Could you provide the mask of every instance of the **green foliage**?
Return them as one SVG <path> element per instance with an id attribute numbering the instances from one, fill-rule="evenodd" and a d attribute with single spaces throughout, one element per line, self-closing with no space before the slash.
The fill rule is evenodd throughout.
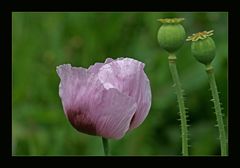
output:
<path id="1" fill-rule="evenodd" d="M 87 12 L 77 13 L 24 13 L 14 12 L 12 16 L 12 72 L 13 78 L 12 91 L 12 155 L 103 155 L 101 137 L 91 136 L 77 132 L 66 119 L 58 93 L 58 87 L 60 80 L 56 73 L 56 66 L 66 63 L 70 63 L 75 66 L 88 67 L 96 62 L 102 62 L 108 57 L 116 58 L 126 56 L 145 62 L 145 70 L 150 80 L 152 92 L 152 105 L 149 115 L 140 127 L 130 132 L 121 141 L 110 140 L 111 154 L 116 155 L 181 155 L 181 140 L 179 128 L 179 122 L 176 117 L 178 111 L 170 74 L 168 67 L 167 53 L 160 48 L 157 39 L 157 32 L 160 24 L 156 20 L 160 18 L 171 17 L 185 17 L 184 26 L 187 35 L 200 31 L 214 29 L 214 40 L 216 44 L 216 58 L 213 62 L 219 92 L 225 118 L 224 122 L 226 126 L 227 112 L 227 72 L 228 44 L 227 13 L 212 12 L 208 13 L 171 13 L 157 12 L 139 13 L 131 12 L 117 13 L 101 12 L 91 13 Z M 210 100 L 211 96 L 206 74 L 203 70 L 202 65 L 195 61 L 191 54 L 189 43 L 185 43 L 178 52 L 178 69 L 182 86 L 185 90 L 189 117 L 191 127 L 189 128 L 191 142 L 189 150 L 189 155 L 220 155 L 220 148 L 218 139 L 218 130 L 215 126 L 215 118 Z"/>

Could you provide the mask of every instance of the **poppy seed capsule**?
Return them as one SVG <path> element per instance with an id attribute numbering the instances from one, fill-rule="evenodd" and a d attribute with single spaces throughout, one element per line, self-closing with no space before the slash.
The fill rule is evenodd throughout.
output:
<path id="1" fill-rule="evenodd" d="M 167 51 L 171 53 L 173 53 L 177 51 L 183 44 L 185 40 L 186 36 L 186 34 L 184 28 L 180 23 L 185 19 L 182 18 L 174 18 L 170 19 L 160 19 L 158 20 L 164 24 L 159 28 L 158 35 L 158 41 L 161 47 Z"/>
<path id="2" fill-rule="evenodd" d="M 194 57 L 201 63 L 206 65 L 210 64 L 213 60 L 215 56 L 216 50 L 215 42 L 214 41 L 210 36 L 213 35 L 213 31 L 203 31 L 205 32 L 200 32 L 188 37 L 187 41 L 192 41 L 191 47 L 191 51 Z"/>

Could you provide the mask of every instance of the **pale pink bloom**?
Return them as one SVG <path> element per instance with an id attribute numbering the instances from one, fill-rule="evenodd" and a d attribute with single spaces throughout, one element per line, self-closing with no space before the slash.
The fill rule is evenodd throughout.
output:
<path id="1" fill-rule="evenodd" d="M 109 58 L 103 63 L 97 63 L 91 66 L 87 69 L 79 67 L 80 68 L 73 67 L 69 64 L 61 65 L 57 67 L 57 72 L 61 80 L 59 87 L 59 95 L 60 95 L 65 113 L 71 124 L 79 131 L 92 135 L 96 135 L 108 138 L 120 139 L 124 136 L 126 132 L 139 126 L 145 119 L 150 109 L 151 103 L 151 92 L 149 80 L 144 71 L 144 63 L 138 61 L 130 58 L 121 58 L 114 60 Z"/>

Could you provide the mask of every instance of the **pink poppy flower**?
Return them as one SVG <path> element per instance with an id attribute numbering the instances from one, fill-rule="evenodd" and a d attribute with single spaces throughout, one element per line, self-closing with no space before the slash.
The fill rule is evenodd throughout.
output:
<path id="1" fill-rule="evenodd" d="M 138 61 L 130 58 L 121 58 L 114 60 L 109 58 L 103 63 L 97 63 L 91 66 L 87 69 L 79 67 L 73 67 L 69 64 L 61 65 L 57 67 L 57 72 L 61 80 L 59 87 L 59 93 L 63 106 L 65 114 L 73 127 L 77 129 L 78 131 L 92 135 L 97 135 L 106 138 L 110 138 L 119 139 L 123 137 L 127 131 L 137 128 L 145 119 L 149 112 L 151 104 L 151 92 L 149 80 L 144 71 L 144 63 Z"/>

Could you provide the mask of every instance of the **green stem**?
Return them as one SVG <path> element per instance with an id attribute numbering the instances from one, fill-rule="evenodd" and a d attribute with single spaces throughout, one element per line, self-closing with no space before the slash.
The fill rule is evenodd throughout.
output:
<path id="1" fill-rule="evenodd" d="M 110 155 L 109 154 L 109 148 L 108 139 L 107 139 L 103 137 L 102 136 L 102 140 L 105 157 L 106 156 Z"/>
<path id="2" fill-rule="evenodd" d="M 223 120 L 221 112 L 221 108 L 218 94 L 217 87 L 214 74 L 213 67 L 211 65 L 207 65 L 206 67 L 207 75 L 208 73 L 209 82 L 212 94 L 213 99 L 211 100 L 214 102 L 214 106 L 217 120 L 217 124 L 219 131 L 219 136 L 221 148 L 221 155 L 223 156 L 227 156 L 227 143 L 226 134 L 225 132 Z"/>
<path id="3" fill-rule="evenodd" d="M 188 156 L 188 135 L 187 124 L 186 111 L 184 103 L 183 92 L 179 78 L 179 77 L 176 66 L 176 57 L 174 54 L 170 54 L 168 58 L 169 62 L 169 66 L 171 73 L 173 81 L 175 84 L 176 91 L 177 95 L 178 103 L 180 112 L 181 128 L 182 146 L 182 152 L 183 156 Z"/>

